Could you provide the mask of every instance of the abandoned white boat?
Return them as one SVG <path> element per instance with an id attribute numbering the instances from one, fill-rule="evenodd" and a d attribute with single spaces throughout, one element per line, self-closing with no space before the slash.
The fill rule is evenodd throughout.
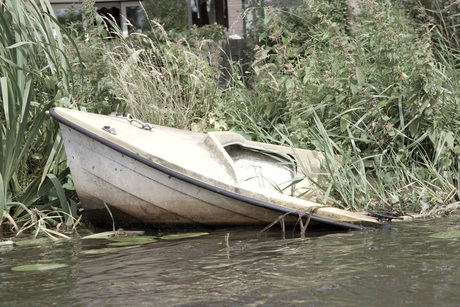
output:
<path id="1" fill-rule="evenodd" d="M 303 223 L 309 222 L 309 227 L 319 227 L 329 229 L 359 229 L 379 226 L 383 223 L 371 216 L 319 204 L 307 199 L 315 199 L 315 190 L 310 180 L 318 180 L 322 155 L 317 152 L 249 141 L 239 134 L 231 132 L 221 132 L 199 133 L 143 123 L 131 117 L 106 116 L 62 108 L 53 108 L 48 114 L 59 121 L 71 174 L 78 196 L 91 222 L 96 225 L 111 224 L 112 219 L 106 207 L 107 205 L 116 224 L 143 227 L 149 226 L 161 228 L 199 226 L 221 227 L 234 226 L 266 226 L 282 218 L 286 226 L 299 225 L 299 217 L 303 217 Z"/>

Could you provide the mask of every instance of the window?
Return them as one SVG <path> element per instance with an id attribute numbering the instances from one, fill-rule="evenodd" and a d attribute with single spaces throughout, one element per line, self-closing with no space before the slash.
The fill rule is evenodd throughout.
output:
<path id="1" fill-rule="evenodd" d="M 79 6 L 70 5 L 64 5 L 60 4 L 62 5 L 53 5 L 56 17 L 58 21 L 62 24 L 67 24 L 79 21 L 81 22 L 83 18 L 82 17 Z"/>
<path id="2" fill-rule="evenodd" d="M 129 36 L 127 35 L 139 29 L 144 30 L 149 30 L 150 26 L 143 8 L 139 1 L 118 1 L 102 2 L 96 1 L 94 4 L 97 9 L 98 14 L 114 21 L 120 28 L 124 36 Z M 79 7 L 82 5 L 75 0 L 76 4 L 67 3 L 53 3 L 52 5 L 56 16 L 59 22 L 63 24 L 68 24 L 73 22 L 82 21 L 83 17 Z M 110 25 L 108 25 L 110 31 L 112 30 Z"/>
<path id="3" fill-rule="evenodd" d="M 132 2 L 125 2 L 121 3 L 121 9 L 122 21 L 121 26 L 124 36 L 128 36 L 130 33 L 134 32 L 138 29 L 143 30 L 150 30 L 150 25 L 147 19 L 147 17 L 143 8 L 137 0 Z"/>

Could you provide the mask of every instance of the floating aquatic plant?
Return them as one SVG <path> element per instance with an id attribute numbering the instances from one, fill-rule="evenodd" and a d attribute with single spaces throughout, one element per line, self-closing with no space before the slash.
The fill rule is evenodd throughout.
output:
<path id="1" fill-rule="evenodd" d="M 166 240 L 175 240 L 179 239 L 192 238 L 202 236 L 210 234 L 206 232 L 197 232 L 195 233 L 187 233 L 175 234 L 171 234 L 159 237 L 161 238 L 159 239 Z"/>
<path id="2" fill-rule="evenodd" d="M 61 268 L 69 266 L 67 265 L 69 264 L 49 263 L 39 263 L 35 264 L 22 265 L 14 267 L 10 270 L 22 272 L 39 271 L 49 270 Z"/>
<path id="3" fill-rule="evenodd" d="M 428 237 L 434 238 L 445 239 L 460 238 L 460 230 L 455 230 L 451 231 L 441 232 L 435 233 L 433 234 Z"/>

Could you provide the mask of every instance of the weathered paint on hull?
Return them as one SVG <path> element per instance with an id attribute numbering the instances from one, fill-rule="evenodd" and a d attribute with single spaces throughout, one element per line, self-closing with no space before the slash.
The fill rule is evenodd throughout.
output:
<path id="1" fill-rule="evenodd" d="M 104 205 L 106 203 L 114 216 L 115 221 L 122 221 L 127 224 L 152 225 L 181 225 L 222 226 L 267 225 L 277 219 L 282 213 L 276 211 L 255 207 L 196 186 L 163 173 L 115 151 L 92 139 L 79 133 L 72 129 L 63 125 L 61 129 L 65 143 L 69 166 L 72 171 L 72 177 L 79 197 L 91 221 L 98 223 L 110 223 L 111 219 Z M 298 221 L 298 217 L 286 216 L 286 224 L 291 225 Z"/>

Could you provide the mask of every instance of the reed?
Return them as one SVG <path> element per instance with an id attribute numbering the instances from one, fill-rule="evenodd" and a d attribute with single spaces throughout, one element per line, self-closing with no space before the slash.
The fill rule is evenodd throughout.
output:
<path id="1" fill-rule="evenodd" d="M 1 107 L 0 111 L 2 130 L 0 138 L 0 226 L 12 226 L 17 232 L 19 224 L 28 222 L 43 230 L 46 225 L 59 223 L 43 217 L 37 219 L 37 213 L 32 210 L 31 206 L 39 207 L 43 210 L 57 205 L 67 216 L 60 216 L 59 220 L 65 221 L 68 225 L 72 225 L 72 218 L 76 216 L 76 203 L 68 202 L 61 182 L 68 174 L 65 170 L 64 158 L 62 142 L 55 126 L 48 119 L 45 112 L 62 97 L 71 97 L 73 77 L 69 68 L 70 63 L 64 51 L 64 37 L 61 33 L 61 28 L 52 14 L 52 10 L 48 1 L 40 0 L 8 1 L 0 1 L 0 79 Z M 51 219 L 56 221 L 56 216 Z"/>

